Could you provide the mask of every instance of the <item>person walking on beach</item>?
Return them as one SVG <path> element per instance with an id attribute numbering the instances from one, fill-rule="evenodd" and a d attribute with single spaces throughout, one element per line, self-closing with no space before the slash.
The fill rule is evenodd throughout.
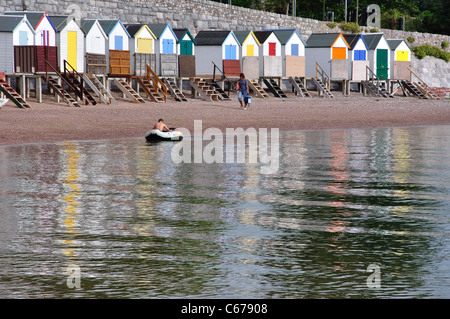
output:
<path id="1" fill-rule="evenodd" d="M 249 91 L 248 86 L 248 81 L 245 77 L 244 73 L 241 73 L 240 75 L 240 79 L 238 82 L 238 91 L 239 89 L 238 95 L 238 99 L 240 103 L 240 107 L 244 109 L 244 110 L 247 109 L 247 102 L 245 98 L 247 97 Z M 245 105 L 242 100 L 242 99 L 244 99 Z"/>

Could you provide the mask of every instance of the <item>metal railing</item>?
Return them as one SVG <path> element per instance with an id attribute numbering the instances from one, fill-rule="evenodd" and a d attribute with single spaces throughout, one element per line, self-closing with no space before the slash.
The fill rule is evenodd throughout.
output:
<path id="1" fill-rule="evenodd" d="M 67 60 L 64 60 L 64 77 L 68 82 L 68 74 L 72 73 L 73 77 L 75 75 L 79 78 L 80 86 L 77 90 L 75 83 L 72 83 L 72 87 L 74 88 L 76 96 L 77 95 L 82 101 L 84 98 L 84 82 L 83 78 Z M 68 69 L 69 66 L 71 70 Z"/>
<path id="2" fill-rule="evenodd" d="M 222 75 L 222 79 L 226 82 L 228 83 L 228 95 L 230 95 L 230 93 L 232 85 L 232 81 L 228 78 L 227 77 L 219 67 L 212 61 L 211 61 L 214 66 L 213 71 L 213 77 L 212 79 L 214 83 L 215 81 L 216 68 Z"/>
<path id="3" fill-rule="evenodd" d="M 380 80 L 378 77 L 369 66 L 366 65 L 366 81 L 370 81 L 376 86 L 377 92 L 375 93 L 380 94 Z M 376 81 L 376 85 L 375 83 Z"/>

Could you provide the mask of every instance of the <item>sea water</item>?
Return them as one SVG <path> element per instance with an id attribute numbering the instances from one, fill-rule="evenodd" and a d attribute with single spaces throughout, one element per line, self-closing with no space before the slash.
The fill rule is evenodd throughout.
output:
<path id="1" fill-rule="evenodd" d="M 275 174 L 261 174 L 256 163 L 173 163 L 170 153 L 174 144 L 170 142 L 147 144 L 143 138 L 99 141 L 73 141 L 50 144 L 31 144 L 0 147 L 0 298 L 185 298 L 299 298 L 450 297 L 450 126 L 431 126 L 423 127 L 280 132 L 279 171 Z"/>

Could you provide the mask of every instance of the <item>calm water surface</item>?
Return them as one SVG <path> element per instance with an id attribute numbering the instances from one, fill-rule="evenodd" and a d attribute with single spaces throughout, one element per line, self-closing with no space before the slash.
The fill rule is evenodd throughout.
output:
<path id="1" fill-rule="evenodd" d="M 35 144 L 0 147 L 0 298 L 149 298 L 153 297 L 236 298 L 307 298 L 450 297 L 450 126 L 395 128 L 286 132 L 280 135 L 280 167 L 278 173 L 270 175 L 260 174 L 259 164 L 175 164 L 171 159 L 172 143 L 146 144 L 143 139 Z M 372 265 L 379 267 L 380 287 L 367 286 L 368 277 L 375 273 L 366 271 Z M 69 287 L 67 278 L 79 273 L 80 289 Z M 68 268 L 80 271 L 69 275 Z"/>

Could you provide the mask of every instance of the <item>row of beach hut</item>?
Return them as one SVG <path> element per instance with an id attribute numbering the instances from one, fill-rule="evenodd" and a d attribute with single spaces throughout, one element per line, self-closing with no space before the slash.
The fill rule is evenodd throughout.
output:
<path id="1" fill-rule="evenodd" d="M 333 79 L 364 80 L 366 76 L 366 65 L 381 79 L 398 79 L 406 76 L 404 64 L 395 62 L 409 62 L 411 58 L 411 50 L 404 40 L 387 40 L 382 33 L 370 34 L 313 33 L 306 42 L 296 29 L 254 31 L 199 31 L 195 38 L 187 29 L 174 29 L 168 24 L 124 24 L 119 20 L 83 19 L 77 22 L 72 16 L 50 16 L 43 12 L 6 12 L 0 19 L 0 71 L 7 74 L 20 73 L 30 73 L 43 69 L 42 61 L 30 61 L 25 48 L 20 50 L 14 47 L 56 47 L 55 52 L 48 60 L 62 68 L 64 59 L 80 73 L 101 73 L 115 75 L 141 75 L 141 65 L 150 62 L 157 74 L 163 76 L 212 76 L 214 69 L 213 62 L 218 68 L 227 73 L 223 60 L 238 60 L 241 71 L 247 74 L 247 78 L 303 76 L 316 76 L 317 64 Z M 195 56 L 195 63 L 189 67 L 179 66 L 178 56 Z M 110 51 L 127 51 L 125 58 L 116 52 Z M 104 56 L 101 63 L 96 63 L 99 56 Z M 41 63 L 35 66 L 32 62 Z M 153 57 L 142 56 L 147 54 Z"/>
<path id="2" fill-rule="evenodd" d="M 217 74 L 223 78 L 236 78 L 242 72 L 263 86 L 263 79 L 267 89 L 271 84 L 264 79 L 277 78 L 280 85 L 283 79 L 301 79 L 306 87 L 306 79 L 324 79 L 348 82 L 363 82 L 370 78 L 380 80 L 407 80 L 411 78 L 410 69 L 411 51 L 404 40 L 387 40 L 382 33 L 358 34 L 326 33 L 312 33 L 306 42 L 297 29 L 279 29 L 256 31 L 202 30 L 193 36 L 188 29 L 173 29 L 170 24 L 127 24 L 117 19 L 85 19 L 77 20 L 72 16 L 56 16 L 41 12 L 7 12 L 0 16 L 0 72 L 11 77 L 24 75 L 71 71 L 78 74 L 94 75 L 103 77 L 103 84 L 108 88 L 108 80 L 116 78 L 126 78 L 131 85 L 136 77 L 139 93 L 139 85 L 146 86 L 139 78 L 147 77 L 156 86 L 155 90 L 163 91 L 165 101 L 167 88 L 158 77 L 179 79 L 210 78 Z M 148 87 L 147 95 L 152 95 L 153 88 Z M 318 89 L 321 84 L 318 80 L 314 82 Z M 128 84 L 115 82 L 118 87 Z M 151 80 L 149 71 L 154 75 Z M 191 86 L 198 84 L 191 81 Z"/>

